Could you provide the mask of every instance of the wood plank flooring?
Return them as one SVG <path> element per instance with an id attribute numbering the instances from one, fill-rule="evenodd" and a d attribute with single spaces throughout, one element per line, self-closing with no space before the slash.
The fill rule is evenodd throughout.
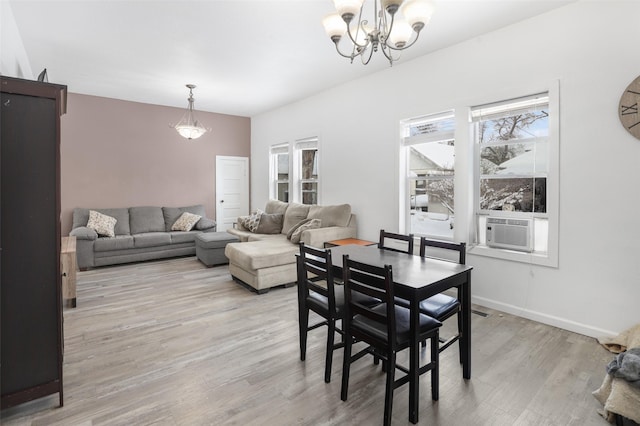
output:
<path id="1" fill-rule="evenodd" d="M 384 375 L 367 357 L 353 364 L 348 402 L 340 401 L 341 351 L 335 351 L 331 384 L 323 383 L 326 327 L 310 332 L 306 362 L 299 361 L 296 288 L 277 288 L 258 296 L 231 280 L 226 266 L 206 269 L 193 257 L 102 268 L 78 273 L 77 292 L 78 308 L 64 310 L 65 351 L 64 368 L 65 407 L 58 408 L 56 395 L 1 411 L 1 425 L 374 425 L 383 423 Z M 593 339 L 482 307 L 473 306 L 489 316 L 472 316 L 472 380 L 462 380 L 457 347 L 441 353 L 440 401 L 431 402 L 428 374 L 421 379 L 419 425 L 608 425 L 597 412 L 601 407 L 590 393 L 599 387 L 605 375 L 605 365 L 614 357 Z M 393 424 L 408 425 L 408 387 L 404 386 L 394 392 Z M 442 334 L 453 328 L 455 320 L 446 322 Z"/>

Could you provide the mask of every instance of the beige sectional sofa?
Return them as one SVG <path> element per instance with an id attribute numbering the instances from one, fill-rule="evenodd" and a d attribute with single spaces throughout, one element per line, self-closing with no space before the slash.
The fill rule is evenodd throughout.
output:
<path id="1" fill-rule="evenodd" d="M 330 206 L 306 205 L 270 200 L 266 205 L 263 213 L 260 217 L 258 227 L 252 232 L 242 224 L 247 222 L 248 217 L 240 218 L 233 229 L 228 229 L 227 232 L 238 237 L 241 242 L 227 244 L 225 254 L 229 261 L 229 271 L 234 279 L 251 287 L 259 293 L 264 293 L 274 286 L 294 284 L 296 280 L 295 254 L 299 252 L 298 241 L 316 247 L 323 247 L 325 242 L 338 239 L 356 238 L 356 218 L 351 212 L 351 207 L 347 204 Z M 281 220 L 281 229 L 278 229 L 278 220 Z M 252 224 L 255 225 L 255 216 Z"/>

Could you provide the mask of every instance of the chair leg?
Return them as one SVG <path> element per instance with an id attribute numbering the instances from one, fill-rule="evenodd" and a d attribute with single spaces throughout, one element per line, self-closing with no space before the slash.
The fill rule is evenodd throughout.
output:
<path id="1" fill-rule="evenodd" d="M 431 371 L 431 383 L 432 399 L 436 402 L 439 398 L 439 338 L 439 334 L 436 329 L 435 335 L 431 339 L 431 360 L 433 363 L 433 368 Z"/>
<path id="2" fill-rule="evenodd" d="M 462 364 L 463 362 L 463 349 L 462 328 L 462 317 L 461 312 L 460 310 L 457 314 L 458 335 L 459 357 L 459 363 Z"/>
<path id="3" fill-rule="evenodd" d="M 351 362 L 352 336 L 345 331 L 345 342 L 344 346 L 343 367 L 342 375 L 341 396 L 341 401 L 346 401 L 348 393 L 348 385 L 350 369 Z"/>
<path id="4" fill-rule="evenodd" d="M 307 335 L 308 331 L 309 311 L 308 309 L 304 309 L 299 315 L 299 324 L 300 346 L 300 357 L 301 361 L 305 361 L 306 357 Z"/>
<path id="5" fill-rule="evenodd" d="M 387 365 L 386 380 L 384 418 L 384 425 L 386 426 L 391 425 L 393 400 L 396 364 L 396 353 L 393 351 L 389 351 L 386 363 Z M 384 366 L 385 361 L 383 361 Z"/>
<path id="6" fill-rule="evenodd" d="M 330 383 L 331 376 L 332 362 L 333 351 L 335 332 L 335 319 L 328 319 L 328 324 L 327 346 L 326 351 L 325 370 L 325 374 L 324 379 L 326 383 Z"/>

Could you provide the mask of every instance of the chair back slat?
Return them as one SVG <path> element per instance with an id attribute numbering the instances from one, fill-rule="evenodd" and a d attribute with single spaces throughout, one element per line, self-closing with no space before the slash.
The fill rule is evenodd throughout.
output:
<path id="1" fill-rule="evenodd" d="M 428 239 L 425 237 L 421 237 L 420 244 L 420 257 L 428 257 L 442 260 L 453 261 L 449 258 L 433 255 L 433 253 L 427 253 L 427 247 L 437 248 L 438 249 L 454 251 L 458 254 L 458 258 L 457 263 L 461 264 L 465 264 L 466 260 L 466 243 L 456 243 L 452 242 Z"/>
<path id="2" fill-rule="evenodd" d="M 345 317 L 346 327 L 349 327 L 354 315 L 361 315 L 382 325 L 387 331 L 388 339 L 386 343 L 393 346 L 396 341 L 395 309 L 393 283 L 392 268 L 389 264 L 382 267 L 367 264 L 350 259 L 348 255 L 343 255 L 343 281 L 345 288 Z M 384 314 L 370 305 L 361 304 L 357 301 L 363 299 L 358 294 L 377 298 L 387 305 Z M 372 337 L 354 331 L 354 337 L 372 343 Z"/>
<path id="3" fill-rule="evenodd" d="M 302 287 L 305 297 L 309 296 L 309 291 L 313 291 L 326 297 L 329 305 L 329 310 L 334 313 L 336 312 L 334 280 L 332 266 L 331 251 L 307 246 L 302 241 L 299 246 L 300 248 L 300 266 L 298 274 L 298 285 Z M 326 287 L 319 284 L 320 282 L 324 282 Z"/>
<path id="4" fill-rule="evenodd" d="M 379 239 L 378 248 L 387 250 L 392 251 L 405 253 L 409 254 L 413 254 L 414 242 L 414 235 L 412 234 L 407 235 L 387 232 L 381 229 Z M 402 248 L 395 247 L 389 244 L 387 240 L 398 243 Z"/>

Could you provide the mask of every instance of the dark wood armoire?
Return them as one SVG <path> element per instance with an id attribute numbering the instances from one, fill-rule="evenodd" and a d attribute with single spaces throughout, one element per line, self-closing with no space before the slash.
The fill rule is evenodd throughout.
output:
<path id="1" fill-rule="evenodd" d="M 63 404 L 63 340 L 60 259 L 60 116 L 66 112 L 66 86 L 1 76 L 0 81 L 1 90 L 0 151 L 0 299 L 1 332 L 0 337 L 0 361 L 1 407 L 6 408 L 31 400 L 58 393 L 60 406 Z"/>

